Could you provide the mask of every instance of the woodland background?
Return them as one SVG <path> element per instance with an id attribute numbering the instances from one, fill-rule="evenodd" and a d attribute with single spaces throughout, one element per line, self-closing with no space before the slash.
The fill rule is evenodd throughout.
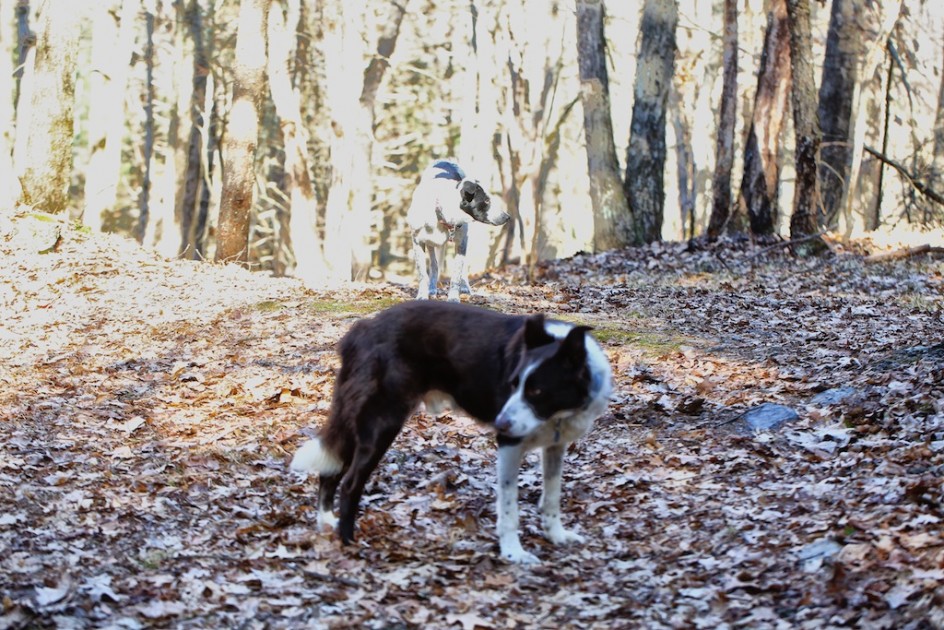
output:
<path id="1" fill-rule="evenodd" d="M 401 2 L 144 0 L 0 0 L 0 141 L 3 202 L 64 213 L 93 229 L 120 232 L 169 257 L 241 260 L 278 275 L 296 275 L 310 287 L 411 273 L 405 211 L 419 173 L 432 158 L 455 156 L 515 217 L 504 229 L 479 227 L 473 238 L 473 270 L 650 242 L 734 233 L 761 239 L 829 233 L 846 236 L 898 226 L 941 227 L 944 160 L 944 9 L 935 1 L 791 0 L 601 2 L 410 0 Z"/>

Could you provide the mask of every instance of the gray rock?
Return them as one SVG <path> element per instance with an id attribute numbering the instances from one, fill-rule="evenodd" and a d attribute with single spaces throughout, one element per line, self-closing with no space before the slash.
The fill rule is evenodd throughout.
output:
<path id="1" fill-rule="evenodd" d="M 749 410 L 744 414 L 743 419 L 748 426 L 755 431 L 760 431 L 776 429 L 786 423 L 797 420 L 800 416 L 791 408 L 783 405 L 772 403 L 764 403 Z"/>
<path id="2" fill-rule="evenodd" d="M 841 403 L 858 392 L 855 388 L 844 386 L 845 387 L 832 388 L 824 391 L 818 394 L 811 399 L 811 404 L 818 406 L 823 406 Z"/>

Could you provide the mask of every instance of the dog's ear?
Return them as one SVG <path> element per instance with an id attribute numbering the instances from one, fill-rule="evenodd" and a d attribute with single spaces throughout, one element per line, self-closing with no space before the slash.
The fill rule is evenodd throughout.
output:
<path id="1" fill-rule="evenodd" d="M 470 203 L 474 200 L 477 193 L 481 188 L 481 186 L 470 180 L 464 180 L 461 185 L 460 193 L 464 202 Z"/>
<path id="2" fill-rule="evenodd" d="M 546 331 L 545 324 L 545 319 L 543 314 L 537 314 L 527 318 L 524 329 L 524 334 L 525 346 L 529 349 L 539 347 L 553 342 L 556 339 Z"/>
<path id="3" fill-rule="evenodd" d="M 557 356 L 563 359 L 573 366 L 578 367 L 585 365 L 587 358 L 585 335 L 593 327 L 585 326 L 574 326 L 568 333 L 562 342 L 557 354 Z"/>

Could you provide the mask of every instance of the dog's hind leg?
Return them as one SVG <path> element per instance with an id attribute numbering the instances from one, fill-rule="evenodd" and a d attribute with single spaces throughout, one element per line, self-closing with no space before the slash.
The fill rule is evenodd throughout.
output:
<path id="1" fill-rule="evenodd" d="M 358 417 L 357 442 L 350 465 L 341 482 L 338 533 L 345 544 L 352 542 L 354 538 L 354 526 L 361 497 L 367 480 L 400 431 L 415 403 L 411 400 L 409 405 L 384 396 L 375 396 L 365 404 Z"/>
<path id="2" fill-rule="evenodd" d="M 584 541 L 583 537 L 576 533 L 565 529 L 562 524 L 560 514 L 561 480 L 564 449 L 562 445 L 556 444 L 544 448 L 542 460 L 543 484 L 540 509 L 545 537 L 554 544 L 561 544 Z"/>
<path id="3" fill-rule="evenodd" d="M 416 300 L 422 300 L 429 299 L 430 295 L 430 275 L 427 266 L 427 244 L 418 242 L 414 235 L 413 242 L 413 249 L 414 259 L 419 279 L 418 290 L 416 296 Z M 435 249 L 430 246 L 430 250 Z"/>
<path id="4" fill-rule="evenodd" d="M 440 270 L 440 262 L 443 258 L 445 248 L 432 245 L 430 245 L 428 250 L 430 271 L 429 276 L 429 293 L 430 297 L 437 295 Z"/>

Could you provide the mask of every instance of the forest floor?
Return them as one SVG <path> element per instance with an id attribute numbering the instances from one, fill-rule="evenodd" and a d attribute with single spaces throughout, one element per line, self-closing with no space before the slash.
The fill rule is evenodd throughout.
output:
<path id="1" fill-rule="evenodd" d="M 587 537 L 584 546 L 554 548 L 539 535 L 535 504 L 540 492 L 538 457 L 530 455 L 522 474 L 523 544 L 543 560 L 534 568 L 500 561 L 494 531 L 494 446 L 489 431 L 458 415 L 413 417 L 367 486 L 356 544 L 343 549 L 333 535 L 315 531 L 314 482 L 290 475 L 286 466 L 295 449 L 326 417 L 337 360 L 333 345 L 357 318 L 412 296 L 412 284 L 376 283 L 334 292 L 311 292 L 295 281 L 214 264 L 162 259 L 125 239 L 62 228 L 49 251 L 26 216 L 0 217 L 0 595 L 0 628 L 298 628 L 302 627 L 429 628 L 925 628 L 944 627 L 944 261 L 927 256 L 868 265 L 852 246 L 817 260 L 796 260 L 785 250 L 727 244 L 699 250 L 669 243 L 541 265 L 532 284 L 517 267 L 479 277 L 470 302 L 507 312 L 536 312 L 592 325 L 613 366 L 616 390 L 609 411 L 566 455 L 563 520 Z M 746 421 L 763 402 L 788 406 L 797 416 L 769 430 L 754 430 Z"/>

